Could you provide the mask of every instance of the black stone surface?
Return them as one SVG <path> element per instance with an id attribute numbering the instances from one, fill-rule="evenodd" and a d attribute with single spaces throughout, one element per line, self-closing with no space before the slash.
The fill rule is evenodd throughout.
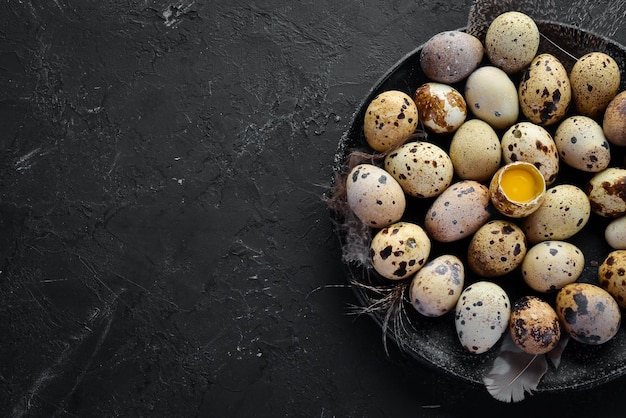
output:
<path id="1" fill-rule="evenodd" d="M 322 195 L 329 189 L 336 146 L 361 99 L 389 66 L 437 32 L 465 26 L 471 2 L 359 1 L 247 1 L 61 0 L 5 0 L 0 9 L 0 417 L 384 417 L 541 416 L 622 416 L 626 385 L 623 377 L 592 390 L 536 395 L 514 406 L 497 402 L 485 391 L 419 364 L 392 348 L 386 356 L 378 327 L 370 318 L 349 316 L 348 307 L 357 300 L 345 284 L 338 245 Z M 582 23 L 608 3 L 599 1 L 600 6 L 580 14 Z M 578 5 L 557 1 L 561 8 Z"/>

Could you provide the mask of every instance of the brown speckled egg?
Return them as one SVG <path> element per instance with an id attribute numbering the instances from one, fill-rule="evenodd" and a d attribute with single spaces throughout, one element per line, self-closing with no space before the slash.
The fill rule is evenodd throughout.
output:
<path id="1" fill-rule="evenodd" d="M 455 307 L 455 328 L 461 345 L 471 353 L 478 354 L 486 352 L 498 342 L 508 326 L 511 310 L 509 298 L 504 289 L 495 283 L 488 281 L 479 281 L 469 285 L 461 294 Z"/>
<path id="2" fill-rule="evenodd" d="M 518 161 L 530 163 L 536 166 L 544 177 L 546 185 L 550 185 L 556 180 L 559 170 L 559 154 L 555 143 L 549 132 L 544 128 L 531 122 L 524 121 L 516 124 L 509 128 L 502 136 L 501 143 L 503 159 L 506 164 Z"/>
<path id="3" fill-rule="evenodd" d="M 586 116 L 571 116 L 562 121 L 557 128 L 554 136 L 554 140 L 558 151 L 562 161 L 568 165 L 579 170 L 587 172 L 598 172 L 605 169 L 610 164 L 611 154 L 609 143 L 605 137 L 601 126 L 593 119 Z"/>
<path id="4" fill-rule="evenodd" d="M 605 53 L 596 51 L 588 53 L 577 60 L 570 73 L 570 80 L 572 91 L 572 98 L 576 109 L 579 114 L 594 118 L 600 115 L 618 92 L 620 85 L 620 69 L 614 59 Z"/>
<path id="5" fill-rule="evenodd" d="M 477 68 L 483 57 L 483 46 L 479 39 L 465 32 L 453 30 L 439 33 L 430 38 L 424 45 L 420 54 L 420 61 L 421 67 L 427 77 L 434 81 L 449 84 L 461 81 Z"/>
<path id="6" fill-rule="evenodd" d="M 410 289 L 410 300 L 413 307 L 421 314 L 430 317 L 438 317 L 452 310 L 455 306 L 463 289 L 464 281 L 464 267 L 462 261 L 457 257 L 453 255 L 442 255 L 428 262 L 416 273 L 411 282 Z"/>
<path id="7" fill-rule="evenodd" d="M 626 168 L 610 167 L 592 176 L 587 185 L 587 193 L 590 203 L 592 212 L 603 217 L 614 218 L 626 214 Z"/>
<path id="8" fill-rule="evenodd" d="M 564 330 L 573 339 L 584 344 L 597 345 L 605 343 L 615 336 L 621 323 L 621 314 L 619 306 L 611 295 L 605 290 L 598 286 L 588 283 L 576 282 L 565 286 L 557 293 L 556 302 L 556 311 Z"/>
<path id="9" fill-rule="evenodd" d="M 490 179 L 500 166 L 502 158 L 502 152 L 500 140 L 497 134 L 489 124 L 480 119 L 471 119 L 462 124 L 454 134 L 449 149 L 449 155 L 454 167 L 455 173 L 462 179 L 482 182 Z"/>
<path id="10" fill-rule="evenodd" d="M 484 277 L 492 277 L 501 276 L 510 272 L 517 268 L 522 262 L 526 254 L 527 250 L 526 242 L 523 231 L 514 223 L 507 220 L 492 220 L 480 227 L 473 236 L 468 247 L 467 258 L 468 264 L 471 270 L 478 275 Z"/>
<path id="11" fill-rule="evenodd" d="M 533 244 L 549 240 L 564 240 L 571 237 L 580 231 L 587 223 L 591 214 L 590 202 L 583 190 L 574 185 L 566 184 L 559 184 L 546 190 L 542 204 L 538 209 L 523 220 L 521 225 L 529 242 Z"/>
<path id="12" fill-rule="evenodd" d="M 394 177 L 408 195 L 420 198 L 427 198 L 439 195 L 451 184 L 454 173 L 454 169 L 451 159 L 443 149 L 432 143 L 417 141 L 406 143 L 386 156 L 384 162 L 384 169 Z"/>
<path id="13" fill-rule="evenodd" d="M 465 85 L 465 96 L 468 107 L 473 114 L 478 118 L 486 122 L 495 129 L 506 129 L 518 120 L 519 112 L 518 94 L 515 85 L 506 73 L 502 70 L 493 66 L 483 66 L 475 70 L 468 78 Z"/>
<path id="14" fill-rule="evenodd" d="M 522 112 L 531 122 L 544 126 L 551 125 L 559 121 L 565 116 L 571 101 L 571 88 L 567 72 L 561 62 L 553 55 L 545 53 L 536 56 L 524 72 L 518 88 L 519 101 Z"/>
<path id="15" fill-rule="evenodd" d="M 382 152 L 392 148 L 406 141 L 414 132 L 417 126 L 418 120 L 418 111 L 412 98 L 403 92 L 395 90 L 390 90 L 381 93 L 374 98 L 369 104 L 364 115 L 364 124 L 363 126 L 365 138 L 370 147 L 379 152 Z"/>
<path id="16" fill-rule="evenodd" d="M 379 274 L 387 279 L 398 280 L 409 277 L 419 271 L 427 261 L 430 253 L 431 243 L 426 233 L 419 225 L 407 222 L 398 222 L 380 230 L 374 236 L 370 245 L 370 252 L 372 265 Z"/>
<path id="17" fill-rule="evenodd" d="M 467 116 L 467 107 L 464 97 L 454 88 L 446 84 L 433 82 L 429 82 L 422 85 L 417 89 L 414 95 L 414 102 L 417 107 L 420 119 L 426 128 L 432 132 L 441 134 L 454 132 L 462 125 Z"/>
<path id="18" fill-rule="evenodd" d="M 488 29 L 485 38 L 485 46 L 488 57 L 492 64 L 510 74 L 518 72 L 525 68 L 532 60 L 535 56 L 539 46 L 540 34 L 537 26 L 531 17 L 522 13 L 514 11 L 510 11 L 499 15 L 493 20 Z"/>
<path id="19" fill-rule="evenodd" d="M 626 250 L 614 250 L 602 262 L 598 269 L 598 278 L 600 286 L 613 296 L 619 306 L 626 309 Z"/>
<path id="20" fill-rule="evenodd" d="M 373 228 L 382 228 L 400 220 L 406 208 L 406 197 L 400 185 L 388 172 L 377 166 L 369 164 L 361 164 L 353 167 L 346 180 L 346 195 L 348 205 L 355 215 L 366 225 Z"/>
<path id="21" fill-rule="evenodd" d="M 607 140 L 611 143 L 620 146 L 626 146 L 626 90 L 617 94 L 611 101 L 606 108 L 602 123 L 603 131 Z"/>
<path id="22" fill-rule="evenodd" d="M 573 244 L 563 241 L 550 240 L 536 244 L 529 249 L 522 263 L 521 268 L 523 279 L 529 287 L 538 292 L 545 293 L 554 292 L 571 283 L 575 282 L 581 275 L 585 266 L 585 260 L 583 252 Z"/>
<path id="23" fill-rule="evenodd" d="M 424 224 L 426 230 L 433 239 L 442 242 L 452 242 L 470 236 L 481 226 L 488 221 L 491 215 L 489 207 L 489 192 L 486 186 L 472 180 L 463 180 L 450 186 L 440 195 L 435 200 L 427 211 Z"/>
<path id="24" fill-rule="evenodd" d="M 513 304 L 509 322 L 509 328 L 512 339 L 517 346 L 523 351 L 530 354 L 544 354 L 554 349 L 560 340 L 561 334 L 561 327 L 556 313 L 549 303 L 535 296 L 523 296 Z"/>
<path id="25" fill-rule="evenodd" d="M 626 250 L 626 215 L 624 215 L 612 220 L 606 227 L 605 230 L 605 238 L 607 242 L 611 247 L 615 249 Z"/>

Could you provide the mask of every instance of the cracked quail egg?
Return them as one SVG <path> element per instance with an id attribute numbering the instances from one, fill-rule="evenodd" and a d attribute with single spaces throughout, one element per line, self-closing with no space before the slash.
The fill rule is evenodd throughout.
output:
<path id="1" fill-rule="evenodd" d="M 490 199 L 494 207 L 503 215 L 513 218 L 520 218 L 525 217 L 537 210 L 542 203 L 546 189 L 545 180 L 542 174 L 535 165 L 527 162 L 518 161 L 503 165 L 494 175 L 489 185 Z"/>

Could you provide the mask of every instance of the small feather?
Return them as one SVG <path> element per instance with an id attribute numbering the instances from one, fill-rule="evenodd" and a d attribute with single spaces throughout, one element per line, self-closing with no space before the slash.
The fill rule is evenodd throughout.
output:
<path id="1" fill-rule="evenodd" d="M 558 369 L 561 359 L 562 354 L 566 347 L 569 340 L 569 335 L 562 335 L 556 347 L 546 354 L 551 363 L 553 364 L 555 369 Z"/>
<path id="2" fill-rule="evenodd" d="M 545 355 L 534 355 L 526 353 L 519 349 L 512 340 L 508 332 L 504 338 L 498 357 L 494 361 L 492 368 L 488 374 L 484 376 L 483 381 L 488 391 L 495 399 L 505 402 L 518 402 L 524 399 L 526 391 L 531 394 L 537 387 L 541 379 L 548 369 L 547 359 Z"/>

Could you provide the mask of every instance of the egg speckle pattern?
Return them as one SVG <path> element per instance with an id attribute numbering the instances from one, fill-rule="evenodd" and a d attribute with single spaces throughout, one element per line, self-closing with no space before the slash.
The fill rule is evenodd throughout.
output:
<path id="1" fill-rule="evenodd" d="M 468 286 L 461 294 L 455 307 L 455 327 L 459 341 L 463 347 L 471 353 L 478 354 L 486 352 L 498 342 L 508 326 L 511 310 L 509 297 L 501 286 L 489 281 L 478 281 Z"/>
<path id="2" fill-rule="evenodd" d="M 430 253 L 431 243 L 426 233 L 419 225 L 408 222 L 398 222 L 380 230 L 374 236 L 370 245 L 370 254 L 373 267 L 382 277 L 393 280 L 399 280 L 410 276 L 420 270 L 427 261 Z"/>
<path id="3" fill-rule="evenodd" d="M 485 39 L 485 48 L 490 61 L 492 64 L 510 74 L 518 72 L 525 68 L 532 60 L 535 56 L 539 47 L 540 34 L 537 25 L 528 15 L 515 11 L 511 11 L 500 14 L 492 21 L 488 28 Z"/>
<path id="4" fill-rule="evenodd" d="M 561 336 L 561 326 L 557 315 L 553 308 L 545 301 L 535 296 L 524 296 L 514 302 L 510 316 L 509 327 L 511 336 L 515 344 L 524 352 L 535 355 L 540 354 L 544 354 L 554 349 L 560 340 Z"/>
<path id="5" fill-rule="evenodd" d="M 422 85 L 417 89 L 414 95 L 414 101 L 418 110 L 419 118 L 427 129 L 435 133 L 448 133 L 453 132 L 461 126 L 467 117 L 467 107 L 465 99 L 457 90 L 450 86 L 445 84 L 433 82 L 429 82 Z"/>
<path id="6" fill-rule="evenodd" d="M 575 185 L 567 184 L 559 184 L 546 190 L 542 204 L 537 210 L 522 220 L 521 226 L 529 242 L 533 244 L 549 240 L 564 240 L 572 237 L 584 228 L 588 222 L 591 214 L 591 205 L 584 191 Z"/>
<path id="7" fill-rule="evenodd" d="M 454 30 L 439 33 L 430 38 L 424 45 L 420 54 L 420 64 L 422 69 L 427 76 L 434 81 L 448 84 L 458 82 L 466 78 L 472 71 L 478 67 L 483 57 L 483 47 L 481 41 L 475 37 L 465 32 Z"/>
<path id="8" fill-rule="evenodd" d="M 591 117 L 597 117 L 604 111 L 609 103 L 615 96 L 619 90 L 620 82 L 620 69 L 614 59 L 605 53 L 595 51 L 586 54 L 576 61 L 570 73 L 570 80 L 572 91 L 572 98 L 576 109 L 579 114 Z"/>
<path id="9" fill-rule="evenodd" d="M 572 167 L 585 172 L 598 172 L 607 168 L 610 163 L 611 157 L 610 146 L 604 135 L 602 128 L 594 119 L 584 116 L 571 116 L 562 121 L 557 128 L 554 137 L 555 143 L 560 156 L 563 162 Z"/>
<path id="10" fill-rule="evenodd" d="M 503 134 L 501 141 L 501 145 L 504 163 L 510 163 L 520 161 L 531 163 L 537 167 L 544 177 L 547 186 L 551 184 L 557 179 L 559 168 L 559 154 L 555 143 L 549 132 L 543 127 L 527 121 L 516 123 Z"/>
<path id="11" fill-rule="evenodd" d="M 373 228 L 382 228 L 400 220 L 406 208 L 406 197 L 399 183 L 386 171 L 372 164 L 361 164 L 354 167 L 350 172 L 346 181 L 346 196 L 348 205 L 355 215 L 365 224 Z"/>
<path id="12" fill-rule="evenodd" d="M 598 272 L 598 278 L 600 286 L 613 296 L 619 306 L 626 309 L 626 250 L 615 250 L 610 253 L 603 261 L 599 267 Z"/>
<path id="13" fill-rule="evenodd" d="M 440 194 L 451 184 L 454 173 L 454 168 L 449 156 L 443 149 L 432 143 L 418 141 L 407 143 L 385 156 L 384 167 L 397 181 L 408 195 L 420 198 L 434 197 Z"/>
<path id="14" fill-rule="evenodd" d="M 556 302 L 556 311 L 563 327 L 570 337 L 579 342 L 584 344 L 597 345 L 605 343 L 614 337 L 618 330 L 621 322 L 621 314 L 619 306 L 611 295 L 599 286 L 588 283 L 577 282 L 565 286 L 557 293 Z"/>
<path id="15" fill-rule="evenodd" d="M 430 317 L 438 317 L 452 310 L 455 306 L 463 289 L 464 281 L 464 267 L 462 261 L 457 257 L 453 255 L 442 255 L 430 261 L 419 270 L 412 279 L 410 287 L 410 298 L 412 306 L 421 314 Z"/>
<path id="16" fill-rule="evenodd" d="M 612 167 L 604 170 L 594 175 L 589 181 L 587 185 L 587 193 L 590 203 L 593 212 L 603 217 L 614 218 L 626 214 L 626 169 L 622 168 Z"/>
<path id="17" fill-rule="evenodd" d="M 565 116 L 571 101 L 571 88 L 567 72 L 561 62 L 553 55 L 544 53 L 536 56 L 525 71 L 519 84 L 518 91 L 520 106 L 523 114 L 532 122 L 544 126 L 551 125 L 559 121 Z"/>
<path id="18" fill-rule="evenodd" d="M 406 141 L 415 130 L 418 122 L 418 110 L 412 98 L 405 93 L 397 90 L 390 90 L 378 94 L 370 103 L 365 111 L 363 128 L 365 139 L 372 149 L 380 152 L 385 151 L 398 145 Z"/>
<path id="19" fill-rule="evenodd" d="M 583 253 L 576 245 L 563 241 L 544 241 L 533 246 L 528 250 L 527 254 L 522 263 L 521 268 L 523 279 L 530 288 L 538 292 L 545 293 L 554 292 L 559 290 L 566 285 L 575 282 L 581 275 L 585 266 L 585 258 Z"/>
<path id="20" fill-rule="evenodd" d="M 494 277 L 501 276 L 512 271 L 522 263 L 527 251 L 525 236 L 521 229 L 513 222 L 506 220 L 492 220 L 480 227 L 473 236 L 468 247 L 467 260 L 470 268 L 473 272 L 482 277 Z"/>
<path id="21" fill-rule="evenodd" d="M 452 242 L 469 236 L 490 219 L 491 213 L 489 207 L 489 192 L 486 186 L 472 180 L 465 180 L 453 184 L 440 195 L 433 203 L 427 212 L 424 225 L 426 230 L 432 238 L 440 242 Z"/>

